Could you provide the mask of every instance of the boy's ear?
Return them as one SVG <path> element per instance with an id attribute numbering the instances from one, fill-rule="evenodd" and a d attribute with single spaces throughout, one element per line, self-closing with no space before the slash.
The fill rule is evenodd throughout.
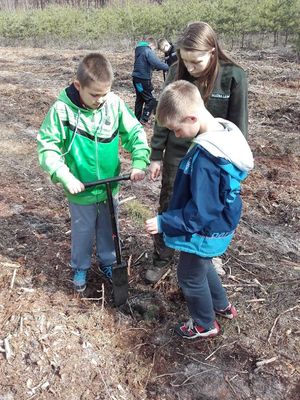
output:
<path id="1" fill-rule="evenodd" d="M 184 122 L 193 123 L 197 122 L 198 120 L 197 116 L 195 115 L 190 115 L 184 118 Z"/>
<path id="2" fill-rule="evenodd" d="M 81 85 L 79 81 L 80 80 L 75 79 L 74 81 L 74 85 L 77 90 L 79 91 L 81 89 Z"/>

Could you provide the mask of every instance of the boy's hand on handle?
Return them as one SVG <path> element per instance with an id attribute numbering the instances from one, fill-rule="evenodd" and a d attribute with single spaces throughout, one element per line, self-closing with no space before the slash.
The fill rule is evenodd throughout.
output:
<path id="1" fill-rule="evenodd" d="M 135 169 L 133 168 L 131 172 L 131 173 L 130 177 L 131 181 L 139 181 L 144 179 L 145 175 L 145 171 L 139 169 Z"/>
<path id="2" fill-rule="evenodd" d="M 157 234 L 158 232 L 158 226 L 157 217 L 156 217 L 146 220 L 146 231 L 150 234 Z"/>
<path id="3" fill-rule="evenodd" d="M 66 185 L 66 189 L 72 194 L 76 194 L 85 190 L 85 187 L 83 183 L 73 176 L 72 176 Z"/>
<path id="4" fill-rule="evenodd" d="M 150 176 L 151 180 L 155 180 L 160 176 L 161 170 L 161 162 L 159 161 L 151 161 L 149 168 Z"/>

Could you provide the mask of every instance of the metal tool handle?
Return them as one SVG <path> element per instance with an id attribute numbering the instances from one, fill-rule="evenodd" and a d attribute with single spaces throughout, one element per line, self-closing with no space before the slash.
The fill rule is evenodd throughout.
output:
<path id="1" fill-rule="evenodd" d="M 116 258 L 117 264 L 121 264 L 122 260 L 121 257 L 121 253 L 119 237 L 117 225 L 116 221 L 115 210 L 113 203 L 113 199 L 111 187 L 111 182 L 117 182 L 130 179 L 131 174 L 126 174 L 115 177 L 108 178 L 92 182 L 84 183 L 85 188 L 91 187 L 103 184 L 105 184 L 106 188 L 107 197 L 110 214 L 111 219 L 112 233 L 114 244 L 116 254 Z"/>
<path id="2" fill-rule="evenodd" d="M 87 188 L 103 184 L 114 182 L 118 182 L 124 180 L 129 180 L 131 175 L 132 174 L 123 174 L 125 175 L 116 176 L 118 177 L 106 178 L 104 179 L 91 182 L 83 183 L 85 187 L 86 188 Z"/>
<path id="3" fill-rule="evenodd" d="M 117 264 L 121 264 L 122 260 L 121 257 L 121 253 L 119 235 L 118 230 L 115 213 L 115 210 L 113 202 L 113 198 L 111 189 L 110 182 L 105 182 L 106 188 L 108 203 L 110 214 L 111 219 L 112 233 L 114 244 L 116 254 L 116 258 Z"/>

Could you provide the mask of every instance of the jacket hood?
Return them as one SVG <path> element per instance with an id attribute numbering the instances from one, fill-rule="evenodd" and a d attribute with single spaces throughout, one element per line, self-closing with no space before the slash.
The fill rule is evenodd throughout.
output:
<path id="1" fill-rule="evenodd" d="M 248 173 L 254 166 L 253 156 L 250 148 L 245 138 L 239 128 L 231 122 L 220 118 L 215 119 L 222 125 L 223 129 L 203 133 L 194 138 L 193 142 L 200 145 L 215 157 L 226 159 L 241 171 Z"/>
<path id="2" fill-rule="evenodd" d="M 107 96 L 105 103 L 100 107 L 96 109 L 85 108 L 80 99 L 79 91 L 75 88 L 74 84 L 71 84 L 70 86 L 64 89 L 60 92 L 58 96 L 58 100 L 63 102 L 73 109 L 73 110 L 80 111 L 80 113 L 92 114 L 102 109 L 106 102 L 110 97 L 113 93 L 111 91 Z"/>

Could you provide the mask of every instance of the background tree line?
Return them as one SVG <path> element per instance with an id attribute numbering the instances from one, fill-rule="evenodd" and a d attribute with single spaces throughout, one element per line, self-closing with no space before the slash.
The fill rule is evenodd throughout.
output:
<path id="1" fill-rule="evenodd" d="M 176 38 L 177 34 L 189 21 L 200 20 L 209 22 L 219 34 L 231 39 L 232 45 L 265 47 L 266 40 L 271 34 L 273 45 L 286 45 L 291 42 L 297 51 L 300 52 L 300 0 L 254 0 L 250 2 L 246 0 L 138 0 L 0 0 L 0 37 L 9 40 L 30 40 L 37 44 L 60 42 L 66 44 L 86 45 L 93 42 L 96 46 L 109 40 L 111 45 L 114 41 L 118 43 L 122 40 L 131 42 L 148 34 L 156 36 L 165 36 L 172 40 Z"/>

